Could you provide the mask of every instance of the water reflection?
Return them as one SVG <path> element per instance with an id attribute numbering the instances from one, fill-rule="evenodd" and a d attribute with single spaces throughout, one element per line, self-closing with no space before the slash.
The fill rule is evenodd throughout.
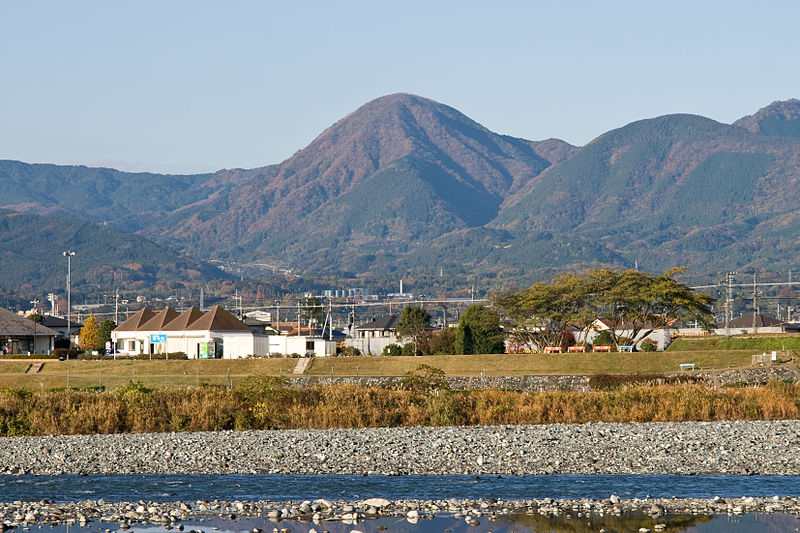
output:
<path id="1" fill-rule="evenodd" d="M 531 515 L 506 516 L 498 518 L 440 515 L 433 518 L 422 518 L 416 521 L 397 517 L 385 517 L 356 522 L 333 521 L 316 524 L 308 522 L 286 520 L 275 522 L 262 518 L 244 518 L 232 520 L 213 517 L 183 523 L 183 532 L 212 533 L 251 533 L 259 531 L 285 533 L 352 533 L 356 531 L 367 533 L 530 533 L 541 532 L 564 533 L 595 533 L 602 530 L 609 532 L 638 531 L 643 527 L 652 531 L 709 533 L 730 532 L 734 533 L 793 532 L 800 528 L 800 520 L 794 516 L 783 514 L 745 514 L 740 516 L 722 515 L 709 516 L 677 515 L 654 518 L 640 514 L 630 514 L 619 516 L 601 516 L 576 513 L 554 517 Z M 96 522 L 83 527 L 73 526 L 33 526 L 24 529 L 33 533 L 105 533 L 109 531 L 119 531 L 118 524 Z M 134 525 L 125 533 L 176 533 L 176 529 L 159 525 Z"/>

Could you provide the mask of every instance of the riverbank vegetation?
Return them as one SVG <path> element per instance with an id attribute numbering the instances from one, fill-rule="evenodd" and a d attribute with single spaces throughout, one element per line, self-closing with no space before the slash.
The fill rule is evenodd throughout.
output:
<path id="1" fill-rule="evenodd" d="M 0 436 L 33 435 L 267 429 L 523 424 L 606 422 L 708 421 L 718 420 L 800 419 L 800 384 L 774 380 L 764 386 L 714 389 L 704 385 L 681 382 L 659 385 L 640 385 L 633 381 L 598 380 L 597 390 L 585 392 L 558 391 L 533 393 L 503 390 L 454 391 L 449 389 L 438 370 L 429 367 L 409 374 L 396 389 L 347 385 L 289 387 L 283 379 L 266 376 L 252 376 L 236 387 L 193 387 L 159 390 L 135 381 L 114 392 L 91 390 L 56 390 L 35 392 L 8 388 L 0 389 Z"/>

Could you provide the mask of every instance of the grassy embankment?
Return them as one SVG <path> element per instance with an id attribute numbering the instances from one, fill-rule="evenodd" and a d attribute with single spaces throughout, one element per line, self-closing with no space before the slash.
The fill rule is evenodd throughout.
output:
<path id="1" fill-rule="evenodd" d="M 551 354 L 403 357 L 320 358 L 314 360 L 305 376 L 402 376 L 423 363 L 443 370 L 446 375 L 469 376 L 538 375 L 656 373 L 677 372 L 681 363 L 693 362 L 701 369 L 741 367 L 749 366 L 752 350 L 695 350 L 682 352 Z M 31 363 L 26 360 L 0 361 L 0 386 L 17 387 L 40 392 L 54 388 L 85 388 L 102 386 L 108 389 L 116 389 L 134 381 L 139 381 L 152 388 L 168 388 L 207 385 L 237 385 L 250 375 L 289 376 L 298 360 L 292 359 L 246 359 L 242 360 L 100 361 L 45 361 L 38 373 L 25 373 Z"/>
<path id="2" fill-rule="evenodd" d="M 800 353 L 800 335 L 793 334 L 787 335 L 780 335 L 750 335 L 725 337 L 721 336 L 713 336 L 694 338 L 679 338 L 669 346 L 667 352 L 692 351 L 746 350 L 752 352 L 763 352 L 792 350 Z"/>
<path id="3" fill-rule="evenodd" d="M 707 343 L 689 350 L 654 353 L 332 358 L 315 360 L 307 376 L 402 375 L 425 363 L 450 375 L 488 375 L 572 374 L 601 375 L 593 380 L 598 390 L 583 392 L 450 391 L 439 382 L 435 391 L 424 380 L 401 391 L 348 385 L 289 388 L 271 376 L 289 376 L 297 361 L 292 359 L 161 361 L 45 361 L 39 373 L 27 373 L 29 360 L 0 361 L 0 435 L 30 435 L 240 429 L 366 427 L 420 425 L 525 424 L 558 423 L 759 419 L 795 419 L 800 417 L 800 384 L 775 382 L 759 387 L 712 389 L 706 386 L 689 384 L 646 386 L 606 379 L 601 374 L 657 374 L 677 371 L 679 363 L 692 362 L 705 369 L 749 366 L 751 354 L 766 347 L 721 350 Z M 105 391 L 63 390 L 69 382 L 69 389 L 104 386 Z"/>
<path id="4" fill-rule="evenodd" d="M 253 429 L 425 426 L 432 425 L 475 425 L 607 422 L 627 422 L 763 419 L 794 419 L 800 417 L 800 384 L 775 382 L 759 387 L 713 389 L 699 385 L 623 386 L 601 391 L 528 393 L 495 390 L 461 391 L 412 386 L 408 391 L 346 385 L 290 388 L 269 379 L 255 379 L 231 389 L 217 387 L 159 390 L 146 390 L 139 386 L 129 386 L 116 392 L 61 391 L 37 393 L 0 388 L 0 435 L 29 435 Z"/>

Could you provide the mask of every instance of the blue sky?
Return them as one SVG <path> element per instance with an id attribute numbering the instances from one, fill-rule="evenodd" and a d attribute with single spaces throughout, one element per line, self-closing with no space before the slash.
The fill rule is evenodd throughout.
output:
<path id="1" fill-rule="evenodd" d="M 312 141 L 325 128 L 373 98 L 396 92 L 410 92 L 448 104 L 494 131 L 535 140 L 557 137 L 579 146 L 606 131 L 639 119 L 677 112 L 698 114 L 729 123 L 774 101 L 800 96 L 800 73 L 795 58 L 800 46 L 797 28 L 800 2 L 675 1 L 665 2 L 498 1 L 310 2 L 107 2 L 19 1 L 0 2 L 0 158 L 33 162 L 78 163 L 134 170 L 191 172 L 279 163 Z"/>

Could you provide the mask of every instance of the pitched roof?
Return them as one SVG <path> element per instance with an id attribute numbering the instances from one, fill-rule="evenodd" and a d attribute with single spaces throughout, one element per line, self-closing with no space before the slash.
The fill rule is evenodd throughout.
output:
<path id="1" fill-rule="evenodd" d="M 146 322 L 141 325 L 139 329 L 142 331 L 159 331 L 167 324 L 179 316 L 179 313 L 170 307 L 167 306 L 156 314 Z"/>
<path id="2" fill-rule="evenodd" d="M 185 329 L 196 331 L 200 330 L 205 331 L 251 331 L 251 329 L 233 315 L 219 306 L 215 306 L 200 318 L 191 324 Z"/>
<path id="3" fill-rule="evenodd" d="M 723 327 L 742 328 L 752 328 L 754 325 L 754 313 L 749 314 L 735 319 L 729 322 L 726 327 L 724 324 Z M 760 314 L 755 314 L 755 327 L 773 327 L 782 324 L 780 320 Z"/>
<path id="4" fill-rule="evenodd" d="M 179 331 L 188 329 L 190 325 L 202 317 L 204 313 L 194 306 L 193 306 L 188 309 L 161 328 L 162 331 Z"/>
<path id="5" fill-rule="evenodd" d="M 42 321 L 42 325 L 51 328 L 66 328 L 68 323 L 67 319 L 48 315 L 43 315 Z M 82 324 L 78 322 L 73 320 L 69 324 L 71 328 L 81 328 Z"/>
<path id="6" fill-rule="evenodd" d="M 115 328 L 115 331 L 140 331 L 142 325 L 155 316 L 155 313 L 146 307 L 144 307 Z"/>
<path id="7" fill-rule="evenodd" d="M 381 330 L 379 331 L 389 330 L 393 331 L 396 330 L 396 323 L 399 317 L 396 315 L 386 315 L 378 319 L 373 318 L 372 321 L 367 322 L 360 325 L 355 328 L 357 330 Z"/>
<path id="8" fill-rule="evenodd" d="M 16 314 L 11 311 L 0 308 L 0 335 L 7 336 L 57 336 L 57 332 L 33 321 L 27 318 Z"/>

